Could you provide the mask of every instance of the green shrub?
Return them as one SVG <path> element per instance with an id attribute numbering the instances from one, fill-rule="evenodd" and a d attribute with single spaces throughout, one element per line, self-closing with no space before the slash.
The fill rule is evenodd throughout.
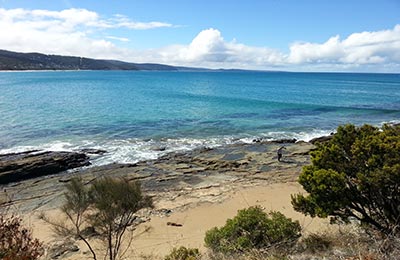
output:
<path id="1" fill-rule="evenodd" d="M 282 213 L 272 211 L 267 214 L 260 207 L 256 206 L 247 209 L 239 210 L 237 215 L 232 219 L 228 219 L 224 227 L 218 228 L 214 228 L 206 232 L 205 241 L 206 246 L 214 251 L 224 253 L 236 253 L 245 252 L 254 249 L 268 249 L 273 247 L 274 249 L 285 248 L 293 246 L 301 234 L 301 227 L 297 220 L 294 222 L 290 219 L 285 217 Z"/>
<path id="2" fill-rule="evenodd" d="M 196 248 L 187 248 L 183 246 L 182 246 L 178 248 L 174 248 L 170 254 L 165 257 L 165 260 L 194 260 L 199 259 L 201 255 L 200 254 L 198 249 Z"/>
<path id="3" fill-rule="evenodd" d="M 350 219 L 355 219 L 366 226 L 370 226 L 388 235 L 400 233 L 400 126 L 394 126 L 386 125 L 381 129 L 367 125 L 356 127 L 352 125 L 338 127 L 337 132 L 329 142 L 318 145 L 316 150 L 311 153 L 312 165 L 303 167 L 303 171 L 299 178 L 299 182 L 307 192 L 307 196 L 300 194 L 292 196 L 292 202 L 294 209 L 307 215 L 322 217 L 332 216 L 332 220 L 341 220 L 348 223 Z"/>
<path id="4" fill-rule="evenodd" d="M 332 238 L 327 236 L 326 234 L 310 234 L 301 241 L 301 244 L 303 244 L 305 250 L 310 252 L 313 253 L 323 252 L 329 250 L 332 246 Z"/>
<path id="5" fill-rule="evenodd" d="M 110 260 L 122 258 L 127 249 L 130 245 L 130 240 L 124 244 L 124 234 L 128 231 L 128 227 L 133 223 L 136 218 L 135 212 L 143 208 L 152 207 L 152 201 L 150 197 L 143 194 L 139 183 L 117 178 L 104 177 L 95 180 L 90 186 L 86 186 L 81 178 L 72 178 L 70 182 L 66 184 L 65 203 L 61 209 L 69 223 L 60 223 L 52 221 L 43 216 L 43 220 L 53 225 L 54 229 L 59 235 L 66 236 L 73 236 L 82 240 L 86 245 L 90 251 L 94 260 L 99 259 L 90 239 L 94 232 L 97 238 L 103 241 L 106 249 L 105 255 Z"/>

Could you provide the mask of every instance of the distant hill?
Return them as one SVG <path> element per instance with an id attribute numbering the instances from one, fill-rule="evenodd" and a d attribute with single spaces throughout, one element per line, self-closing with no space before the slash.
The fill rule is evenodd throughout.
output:
<path id="1" fill-rule="evenodd" d="M 153 64 L 149 63 L 143 64 L 131 63 L 114 60 L 105 60 L 71 56 L 49 55 L 38 53 L 23 53 L 0 50 L 0 70 L 146 70 L 169 71 L 188 70 L 192 70 L 192 68 L 182 67 L 177 67 L 160 64 Z"/>

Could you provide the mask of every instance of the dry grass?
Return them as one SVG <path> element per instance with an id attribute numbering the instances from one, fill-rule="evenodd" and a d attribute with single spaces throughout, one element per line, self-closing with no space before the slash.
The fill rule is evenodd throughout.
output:
<path id="1" fill-rule="evenodd" d="M 316 259 L 337 260 L 335 259 L 358 260 L 395 260 L 399 259 L 400 253 L 400 239 L 395 237 L 383 237 L 375 232 L 366 230 L 356 225 L 347 225 L 342 227 L 337 231 L 326 231 L 319 233 L 311 234 L 304 238 L 299 242 L 297 252 L 289 257 L 289 259 L 297 260 Z"/>
<path id="2" fill-rule="evenodd" d="M 198 260 L 317 260 L 321 259 L 328 260 L 398 260 L 400 256 L 400 238 L 396 237 L 384 238 L 375 232 L 366 230 L 356 225 L 341 226 L 339 230 L 329 230 L 318 233 L 310 234 L 302 238 L 298 243 L 294 249 L 290 249 L 286 252 L 270 250 L 266 251 L 256 250 L 238 255 L 227 255 L 215 253 L 211 251 L 204 252 Z M 161 259 L 153 256 L 143 256 L 142 259 L 151 260 Z"/>

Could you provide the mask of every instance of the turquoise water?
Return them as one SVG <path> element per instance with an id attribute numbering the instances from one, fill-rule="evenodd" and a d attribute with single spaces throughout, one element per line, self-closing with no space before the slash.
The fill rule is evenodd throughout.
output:
<path id="1" fill-rule="evenodd" d="M 122 71 L 78 71 L 74 72 L 0 72 L 0 153 L 38 148 L 53 150 L 78 150 L 82 148 L 102 148 L 110 153 L 93 161 L 99 164 L 111 162 L 132 162 L 143 159 L 154 158 L 165 152 L 191 149 L 201 146 L 213 146 L 234 142 L 248 142 L 259 136 L 267 139 L 294 138 L 305 140 L 331 132 L 340 124 L 351 123 L 359 125 L 365 123 L 379 125 L 385 122 L 398 122 L 400 118 L 400 74 L 292 73 L 248 72 L 144 72 Z"/>

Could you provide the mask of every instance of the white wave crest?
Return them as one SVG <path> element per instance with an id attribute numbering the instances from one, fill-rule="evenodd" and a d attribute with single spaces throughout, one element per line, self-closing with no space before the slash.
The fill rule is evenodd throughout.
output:
<path id="1" fill-rule="evenodd" d="M 248 135 L 244 136 L 227 136 L 208 138 L 193 138 L 165 139 L 158 140 L 148 139 L 147 140 L 135 138 L 106 140 L 102 139 L 84 140 L 70 140 L 66 141 L 58 140 L 35 146 L 18 146 L 0 150 L 0 154 L 13 153 L 35 150 L 58 151 L 65 151 L 78 152 L 84 149 L 99 149 L 107 151 L 104 155 L 91 155 L 91 161 L 93 165 L 103 165 L 113 163 L 134 163 L 140 161 L 155 159 L 172 152 L 184 152 L 193 150 L 197 148 L 212 148 L 237 143 L 250 143 L 257 139 L 268 141 L 283 139 L 293 139 L 307 141 L 320 136 L 328 135 L 333 131 L 323 130 L 315 130 L 310 132 L 271 132 L 265 133 L 255 136 Z"/>

